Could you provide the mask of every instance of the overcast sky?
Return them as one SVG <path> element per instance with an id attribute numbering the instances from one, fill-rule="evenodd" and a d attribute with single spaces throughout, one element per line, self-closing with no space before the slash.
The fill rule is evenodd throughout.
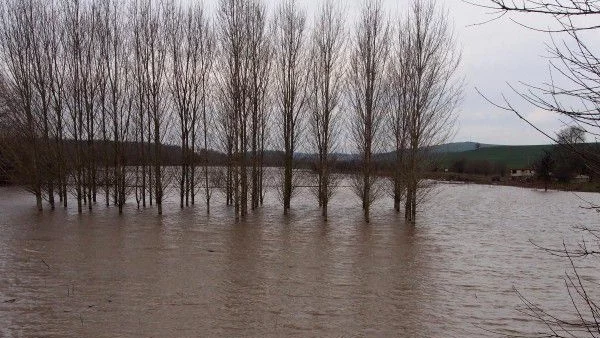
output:
<path id="1" fill-rule="evenodd" d="M 513 104 L 523 112 L 525 116 L 541 128 L 551 133 L 556 132 L 565 125 L 557 116 L 536 109 L 521 101 L 510 89 L 507 84 L 519 85 L 520 81 L 535 84 L 542 83 L 548 79 L 548 62 L 544 57 L 546 50 L 545 43 L 551 40 L 547 34 L 529 30 L 513 22 L 507 17 L 485 24 L 473 26 L 473 24 L 484 22 L 494 17 L 488 10 L 470 5 L 460 0 L 439 0 L 439 3 L 447 9 L 455 27 L 457 39 L 463 54 L 463 60 L 461 72 L 466 82 L 463 102 L 458 113 L 457 131 L 454 141 L 470 141 L 495 144 L 538 144 L 549 143 L 549 140 L 529 126 L 512 113 L 500 110 L 487 103 L 474 89 L 477 88 L 492 99 L 499 100 L 502 94 L 508 96 Z M 391 16 L 397 18 L 394 13 L 404 13 L 411 0 L 384 0 L 384 4 Z M 344 5 L 347 11 L 349 28 L 364 0 L 344 0 Z M 539 17 L 523 16 L 513 16 L 512 18 L 531 26 L 548 27 L 552 22 Z M 299 4 L 306 8 L 308 16 L 312 18 L 319 7 L 320 0 L 298 0 Z M 271 7 L 277 4 L 279 0 L 266 1 Z M 218 0 L 208 0 L 207 4 L 212 7 Z M 471 0 L 484 4 L 487 0 Z"/>

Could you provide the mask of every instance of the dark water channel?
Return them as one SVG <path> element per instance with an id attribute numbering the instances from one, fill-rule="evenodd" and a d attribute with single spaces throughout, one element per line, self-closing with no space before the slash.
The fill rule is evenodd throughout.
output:
<path id="1" fill-rule="evenodd" d="M 521 303 L 513 287 L 550 310 L 563 311 L 571 309 L 563 278 L 568 262 L 539 251 L 529 242 L 555 246 L 576 242 L 586 235 L 572 230 L 573 225 L 597 225 L 598 214 L 578 208 L 584 203 L 572 193 L 538 191 L 518 188 L 469 185 L 441 185 L 426 206 L 416 227 L 408 226 L 389 207 L 392 203 L 385 198 L 374 206 L 372 223 L 364 224 L 358 201 L 349 190 L 342 189 L 332 202 L 329 222 L 323 223 L 313 197 L 303 192 L 296 198 L 291 216 L 284 217 L 277 201 L 271 196 L 266 206 L 238 225 L 233 222 L 233 214 L 218 197 L 208 217 L 203 204 L 181 211 L 174 200 L 165 207 L 166 214 L 159 218 L 153 208 L 137 211 L 131 204 L 121 217 L 115 208 L 98 207 L 91 213 L 77 214 L 75 208 L 37 214 L 32 196 L 12 188 L 0 188 L 0 337 L 167 337 L 236 336 L 431 337 L 485 337 L 496 331 L 508 334 L 541 331 L 544 327 L 517 311 Z M 596 282 L 600 276 L 596 261 L 582 261 L 581 270 L 585 278 Z M 580 194 L 583 198 L 598 202 L 600 195 Z"/>

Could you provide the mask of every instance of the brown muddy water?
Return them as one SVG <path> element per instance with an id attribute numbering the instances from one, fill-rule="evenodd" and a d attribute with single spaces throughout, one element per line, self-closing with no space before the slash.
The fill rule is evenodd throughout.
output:
<path id="1" fill-rule="evenodd" d="M 372 223 L 364 224 L 358 200 L 345 188 L 333 198 L 329 223 L 322 222 L 313 197 L 304 191 L 295 200 L 292 214 L 285 218 L 275 198 L 269 196 L 267 205 L 240 224 L 234 224 L 232 213 L 217 196 L 210 217 L 202 204 L 180 211 L 175 200 L 165 207 L 166 214 L 159 218 L 154 207 L 139 211 L 131 204 L 121 217 L 115 208 L 96 207 L 92 213 L 76 214 L 75 208 L 37 214 L 32 196 L 13 188 L 0 188 L 0 337 L 166 337 L 237 336 L 272 337 L 296 336 L 371 337 L 493 337 L 492 331 L 509 334 L 543 331 L 543 326 L 519 312 L 521 303 L 513 287 L 546 309 L 564 313 L 572 310 L 563 279 L 569 263 L 536 249 L 530 242 L 561 247 L 563 240 L 572 245 L 586 236 L 571 227 L 597 224 L 598 214 L 578 208 L 584 204 L 575 194 L 563 192 L 544 192 L 520 188 L 471 185 L 440 185 L 425 207 L 416 227 L 404 224 L 401 217 L 390 210 L 391 201 L 383 199 L 374 206 Z M 597 261 L 577 261 L 586 280 L 599 281 Z M 598 203 L 600 195 L 579 194 L 586 199 Z"/>

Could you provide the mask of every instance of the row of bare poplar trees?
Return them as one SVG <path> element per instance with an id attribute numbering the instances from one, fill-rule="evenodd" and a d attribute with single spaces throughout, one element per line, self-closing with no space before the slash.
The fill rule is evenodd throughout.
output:
<path id="1" fill-rule="evenodd" d="M 316 11 L 310 27 L 305 12 L 294 0 L 282 0 L 270 11 L 262 0 L 219 0 L 215 13 L 208 13 L 200 2 L 184 3 L 173 0 L 1 0 L 0 49 L 2 57 L 0 96 L 3 109 L 3 151 L 27 171 L 26 185 L 35 193 L 39 210 L 45 197 L 54 209 L 56 194 L 65 207 L 69 193 L 76 197 L 79 212 L 86 205 L 91 209 L 99 196 L 122 209 L 128 197 L 134 194 L 139 207 L 155 203 L 160 215 L 165 191 L 170 182 L 169 171 L 161 164 L 167 142 L 181 146 L 181 162 L 177 177 L 181 207 L 195 203 L 196 193 L 202 190 L 209 211 L 211 195 L 209 148 L 226 153 L 228 161 L 223 181 L 227 204 L 234 206 L 236 217 L 243 217 L 263 203 L 265 181 L 264 164 L 266 149 L 281 150 L 284 156 L 279 189 L 285 213 L 289 210 L 296 183 L 294 160 L 299 149 L 315 153 L 316 193 L 324 217 L 338 181 L 332 171 L 336 150 L 353 148 L 360 156 L 360 171 L 353 182 L 368 221 L 371 204 L 381 194 L 375 171 L 376 153 L 392 150 L 395 157 L 393 180 L 394 207 L 399 211 L 404 199 L 406 218 L 414 222 L 429 147 L 445 141 L 451 131 L 462 86 L 456 74 L 460 61 L 451 25 L 434 1 L 414 0 L 404 16 L 394 19 L 387 17 L 380 1 L 365 1 L 352 28 L 346 26 L 347 16 L 334 1 L 325 1 Z M 132 147 L 136 149 L 136 163 L 128 156 Z"/>

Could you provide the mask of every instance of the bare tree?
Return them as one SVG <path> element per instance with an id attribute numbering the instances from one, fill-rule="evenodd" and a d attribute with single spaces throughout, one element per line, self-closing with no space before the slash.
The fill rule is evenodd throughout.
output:
<path id="1" fill-rule="evenodd" d="M 226 180 L 226 203 L 235 207 L 236 217 L 246 217 L 249 201 L 252 209 L 258 207 L 262 190 L 262 155 L 267 112 L 266 100 L 269 76 L 271 50 L 266 31 L 266 10 L 261 1 L 222 0 L 220 4 L 218 14 L 219 71 L 215 72 L 219 87 L 218 111 L 220 112 L 219 119 L 222 131 L 222 142 L 229 159 Z"/>
<path id="2" fill-rule="evenodd" d="M 195 203 L 196 185 L 196 145 L 199 140 L 199 132 L 203 132 L 203 142 L 199 142 L 204 149 L 203 170 L 207 210 L 210 211 L 210 194 L 208 172 L 208 164 L 206 158 L 209 137 L 210 119 L 208 112 L 208 94 L 207 90 L 210 83 L 210 73 L 213 61 L 214 40 L 212 32 L 201 5 L 186 7 L 172 4 L 173 8 L 168 19 L 168 28 L 170 72 L 171 76 L 169 85 L 179 120 L 179 125 L 182 163 L 179 182 L 180 190 L 180 207 Z"/>
<path id="3" fill-rule="evenodd" d="M 109 100 L 109 91 L 108 84 L 109 70 L 105 67 L 101 67 L 97 78 L 99 87 L 98 92 L 98 107 L 100 111 L 99 131 L 101 135 L 102 159 L 103 165 L 101 181 L 101 185 L 104 192 L 104 198 L 106 207 L 110 206 L 111 183 L 112 183 L 110 164 L 111 160 L 111 155 L 109 151 L 110 147 L 110 125 L 108 108 Z M 110 13 L 112 9 L 108 1 L 100 10 L 100 26 L 99 43 L 100 47 L 99 56 L 103 65 L 110 64 L 111 53 L 109 50 L 111 46 L 111 38 L 109 33 L 110 21 L 111 18 Z"/>
<path id="4" fill-rule="evenodd" d="M 137 149 L 139 157 L 138 165 L 136 167 L 136 197 L 138 208 L 141 200 L 142 207 L 146 208 L 146 193 L 148 192 L 148 197 L 150 204 L 152 204 L 151 177 L 151 171 L 149 168 L 149 158 L 147 149 L 150 144 L 150 136 L 148 108 L 146 75 L 146 71 L 148 66 L 148 59 L 144 42 L 144 29 L 148 24 L 148 11 L 136 0 L 131 8 L 130 16 L 133 18 L 134 52 L 134 67 L 135 71 L 136 107 L 137 115 L 135 121 L 135 128 Z M 148 139 L 145 138 L 148 133 Z"/>
<path id="5" fill-rule="evenodd" d="M 193 36 L 193 41 L 195 57 L 198 64 L 196 80 L 193 87 L 195 92 L 193 104 L 194 118 L 194 123 L 192 131 L 192 154 L 195 154 L 197 140 L 201 142 L 204 153 L 203 160 L 203 169 L 205 198 L 207 213 L 210 213 L 211 189 L 209 166 L 209 148 L 212 144 L 209 141 L 213 130 L 212 123 L 213 119 L 209 111 L 212 106 L 211 96 L 209 91 L 213 82 L 211 74 L 213 69 L 215 50 L 215 38 L 213 30 L 209 23 L 205 13 L 201 6 L 193 8 L 193 16 L 189 34 Z M 195 186 L 194 174 L 195 172 L 195 161 L 192 159 L 192 177 L 191 182 L 192 190 Z M 197 137 L 198 122 L 200 122 L 202 138 Z M 193 190 L 192 191 L 192 204 L 195 203 Z"/>
<path id="6" fill-rule="evenodd" d="M 140 45 L 140 54 L 136 57 L 141 64 L 142 85 L 144 98 L 143 103 L 148 112 L 147 129 L 148 143 L 152 145 L 152 170 L 153 176 L 147 177 L 152 184 L 153 193 L 157 207 L 158 215 L 162 214 L 162 205 L 164 194 L 162 159 L 162 142 L 167 133 L 167 129 L 169 125 L 167 101 L 165 96 L 167 79 L 166 66 L 167 42 L 165 28 L 165 7 L 162 1 L 156 2 L 145 0 L 140 3 L 138 23 L 135 27 Z M 149 200 L 152 205 L 152 193 Z"/>
<path id="7" fill-rule="evenodd" d="M 282 194 L 284 213 L 289 212 L 294 185 L 294 154 L 297 148 L 301 130 L 302 117 L 306 109 L 308 93 L 307 87 L 308 81 L 307 62 L 308 58 L 305 39 L 306 17 L 304 12 L 298 6 L 295 0 L 286 0 L 281 3 L 276 12 L 275 17 L 273 39 L 274 39 L 275 61 L 274 77 L 276 82 L 276 93 L 279 117 L 278 123 L 282 133 L 282 141 L 284 154 L 283 167 Z"/>
<path id="8" fill-rule="evenodd" d="M 250 86 L 248 95 L 250 115 L 249 123 L 250 137 L 251 185 L 251 208 L 256 209 L 262 204 L 263 188 L 263 175 L 265 138 L 267 133 L 268 109 L 269 105 L 268 92 L 270 81 L 270 75 L 273 52 L 266 25 L 267 25 L 266 9 L 262 2 L 253 2 L 250 9 L 248 22 L 249 40 L 248 52 L 249 60 L 249 82 Z"/>
<path id="9" fill-rule="evenodd" d="M 406 195 L 407 175 L 407 149 L 409 145 L 409 128 L 410 104 L 410 98 L 406 89 L 412 80 L 412 76 L 409 70 L 411 66 L 410 49 L 412 47 L 407 45 L 409 41 L 403 28 L 400 22 L 400 26 L 396 33 L 397 40 L 392 53 L 392 61 L 390 64 L 390 82 L 392 90 L 391 94 L 392 104 L 391 103 L 390 125 L 393 138 L 395 161 L 392 176 L 394 209 L 399 213 L 401 202 Z"/>
<path id="10" fill-rule="evenodd" d="M 585 143 L 586 135 L 585 130 L 576 126 L 571 126 L 565 128 L 558 132 L 556 138 L 559 144 L 572 145 Z"/>
<path id="11" fill-rule="evenodd" d="M 36 103 L 36 109 L 40 122 L 42 147 L 45 154 L 42 164 L 42 168 L 44 181 L 43 184 L 46 191 L 51 209 L 55 208 L 54 194 L 55 164 L 56 166 L 55 149 L 50 143 L 53 129 L 51 118 L 52 109 L 51 84 L 51 68 L 52 64 L 48 51 L 48 47 L 51 43 L 53 38 L 53 33 L 47 29 L 52 20 L 51 13 L 41 2 L 33 1 L 29 3 L 35 19 L 31 24 L 30 31 L 33 47 L 30 51 L 33 63 L 33 72 L 31 80 L 35 89 Z"/>
<path id="12" fill-rule="evenodd" d="M 49 83 L 51 95 L 53 114 L 55 158 L 59 199 L 62 203 L 63 207 L 67 207 L 68 203 L 67 182 L 67 175 L 69 167 L 65 147 L 65 90 L 67 62 L 67 58 L 65 54 L 65 17 L 60 4 L 55 1 L 51 1 L 49 8 L 51 19 L 47 21 L 43 29 L 47 30 L 50 35 L 46 49 L 46 57 L 48 61 Z"/>
<path id="13" fill-rule="evenodd" d="M 331 172 L 330 163 L 334 160 L 332 153 L 335 149 L 340 126 L 341 104 L 343 87 L 345 34 L 343 13 L 329 0 L 323 4 L 315 20 L 315 25 L 311 38 L 311 50 L 310 97 L 309 101 L 311 136 L 317 156 L 316 164 L 317 174 L 317 196 L 319 205 L 322 209 L 322 215 L 326 220 L 329 200 L 334 193 L 336 181 Z"/>
<path id="14" fill-rule="evenodd" d="M 462 95 L 462 79 L 457 76 L 461 55 L 456 46 L 453 30 L 445 13 L 437 8 L 435 2 L 427 0 L 414 0 L 406 19 L 400 28 L 398 50 L 395 60 L 397 64 L 395 73 L 399 75 L 401 89 L 397 93 L 396 102 L 399 102 L 400 118 L 406 118 L 407 140 L 406 166 L 404 166 L 406 182 L 405 218 L 411 222 L 415 221 L 419 198 L 418 193 L 423 179 L 422 174 L 427 168 L 428 161 L 427 150 L 446 141 L 452 135 L 455 118 L 455 112 Z"/>
<path id="15" fill-rule="evenodd" d="M 97 130 L 98 109 L 96 105 L 98 101 L 99 86 L 102 82 L 102 74 L 101 70 L 102 64 L 100 56 L 101 47 L 100 42 L 101 27 L 100 20 L 100 12 L 98 3 L 93 1 L 90 3 L 86 3 L 85 12 L 82 28 L 84 29 L 81 35 L 83 43 L 82 56 L 80 60 L 81 66 L 80 82 L 84 121 L 82 130 L 85 135 L 82 141 L 85 141 L 85 149 L 83 154 L 85 170 L 84 177 L 84 199 L 87 203 L 89 211 L 93 209 L 93 205 L 96 201 L 97 191 L 96 180 L 97 176 L 96 149 L 95 141 Z"/>
<path id="16" fill-rule="evenodd" d="M 12 156 L 14 162 L 31 177 L 24 184 L 35 194 L 38 211 L 43 209 L 42 201 L 43 185 L 43 170 L 42 151 L 39 136 L 39 121 L 37 112 L 38 104 L 34 79 L 36 71 L 35 55 L 39 55 L 36 50 L 36 46 L 35 33 L 35 25 L 37 13 L 37 6 L 33 0 L 27 1 L 7 1 L 2 7 L 1 48 L 3 64 L 4 79 L 8 87 L 4 94 L 12 95 L 4 101 L 9 104 L 12 112 L 11 124 L 19 131 L 13 136 L 23 135 L 23 143 L 17 142 L 13 143 L 14 146 L 20 145 L 17 151 L 21 152 L 22 158 Z M 15 148 L 14 154 L 18 153 Z"/>
<path id="17" fill-rule="evenodd" d="M 83 204 L 86 197 L 86 162 L 87 156 L 82 144 L 85 140 L 85 129 L 88 124 L 86 120 L 84 98 L 87 92 L 86 87 L 91 80 L 91 59 L 86 57 L 86 51 L 91 54 L 93 33 L 88 35 L 87 29 L 91 29 L 92 16 L 91 10 L 78 1 L 65 2 L 64 8 L 66 19 L 65 53 L 67 57 L 67 73 L 65 93 L 65 107 L 69 114 L 70 121 L 67 125 L 70 137 L 74 142 L 74 147 L 72 159 L 72 173 L 78 212 L 82 212 Z"/>
<path id="18" fill-rule="evenodd" d="M 382 148 L 383 136 L 383 124 L 387 108 L 388 86 L 386 73 L 389 55 L 389 47 L 390 29 L 380 0 L 371 2 L 365 2 L 353 37 L 348 81 L 349 101 L 353 111 L 353 117 L 351 121 L 351 132 L 357 149 L 361 159 L 361 172 L 356 181 L 356 191 L 361 199 L 366 222 L 370 220 L 370 207 L 379 195 L 376 183 L 375 166 L 373 155 Z"/>
<path id="19" fill-rule="evenodd" d="M 222 0 L 219 5 L 218 18 L 218 35 L 221 71 L 218 75 L 220 98 L 219 109 L 221 113 L 220 120 L 222 124 L 225 146 L 229 160 L 228 164 L 226 196 L 228 204 L 233 204 L 235 208 L 236 219 L 246 214 L 247 206 L 246 202 L 247 192 L 246 154 L 247 138 L 246 130 L 248 97 L 248 65 L 247 50 L 249 41 L 247 31 L 247 20 L 250 2 L 237 0 Z"/>
<path id="20" fill-rule="evenodd" d="M 105 52 L 103 56 L 102 64 L 106 77 L 106 101 L 104 105 L 111 127 L 113 149 L 112 154 L 112 179 L 114 186 L 114 199 L 121 214 L 130 191 L 129 173 L 127 167 L 128 163 L 124 148 L 126 143 L 131 140 L 132 120 L 135 95 L 133 90 L 134 72 L 131 66 L 130 37 L 127 33 L 131 31 L 127 23 L 119 19 L 123 14 L 123 10 L 116 0 L 112 0 L 104 3 L 102 15 L 104 24 L 101 36 L 105 44 Z"/>
<path id="21" fill-rule="evenodd" d="M 194 38 L 190 33 L 192 22 L 191 12 L 184 13 L 184 9 L 180 5 L 170 4 L 173 8 L 167 18 L 167 28 L 169 51 L 168 58 L 170 62 L 170 71 L 171 75 L 169 85 L 179 120 L 179 126 L 181 154 L 181 166 L 179 183 L 180 203 L 181 208 L 189 205 L 190 183 L 192 173 L 191 168 L 191 162 L 194 155 L 190 153 L 192 144 L 190 139 L 195 120 L 194 112 L 191 107 L 195 98 L 193 89 L 195 72 L 197 67 L 195 49 L 192 39 Z"/>
<path id="22" fill-rule="evenodd" d="M 65 91 L 66 95 L 64 109 L 69 112 L 70 122 L 66 125 L 75 144 L 73 178 L 75 182 L 75 194 L 77 198 L 78 209 L 81 213 L 82 204 L 87 204 L 90 211 L 96 199 L 97 189 L 96 184 L 97 168 L 95 139 L 97 135 L 97 114 L 99 110 L 96 106 L 101 88 L 103 74 L 100 70 L 101 64 L 100 60 L 101 42 L 99 38 L 100 28 L 100 13 L 98 4 L 93 1 L 64 1 L 62 8 L 65 13 L 65 25 L 64 52 L 67 57 L 66 64 Z"/>

